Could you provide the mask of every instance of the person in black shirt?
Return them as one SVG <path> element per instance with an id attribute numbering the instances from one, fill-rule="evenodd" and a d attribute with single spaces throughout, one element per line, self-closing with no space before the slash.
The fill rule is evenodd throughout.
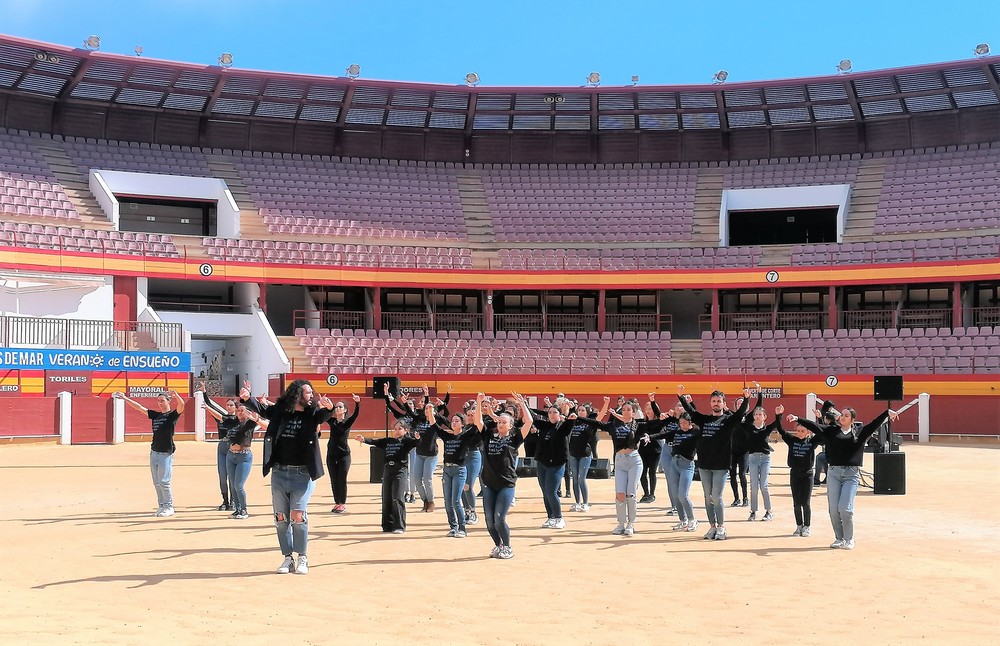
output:
<path id="1" fill-rule="evenodd" d="M 272 471 L 271 483 L 272 503 L 278 540 L 284 559 L 276 572 L 282 575 L 291 572 L 302 574 L 308 573 L 308 519 L 306 508 L 315 486 L 315 481 L 324 474 L 319 446 L 318 427 L 329 419 L 332 413 L 333 402 L 325 396 L 316 397 L 310 382 L 295 379 L 272 406 L 261 405 L 261 416 L 270 421 L 264 438 L 263 475 L 267 476 Z M 293 550 L 299 554 L 298 561 L 292 559 Z"/>
<path id="2" fill-rule="evenodd" d="M 382 531 L 387 533 L 404 534 L 406 527 L 405 497 L 408 479 L 408 461 L 410 452 L 418 443 L 420 435 L 412 434 L 409 419 L 399 419 L 393 427 L 393 435 L 387 438 L 369 439 L 359 434 L 355 436 L 359 442 L 381 448 L 384 457 L 381 496 L 382 503 L 381 520 Z"/>
<path id="3" fill-rule="evenodd" d="M 521 430 L 515 427 L 513 415 L 505 412 L 497 415 L 495 426 L 483 426 L 481 432 L 483 443 L 483 469 L 481 474 L 483 489 L 483 507 L 487 528 L 496 546 L 490 553 L 490 558 L 512 559 L 513 553 L 510 543 L 510 528 L 505 520 L 514 498 L 514 492 L 517 479 L 516 468 L 517 451 L 524 440 Z M 479 393 L 477 397 L 477 411 L 482 411 L 485 394 Z M 524 423 L 530 427 L 530 415 Z M 516 396 L 517 402 L 523 402 L 523 398 Z"/>
<path id="4" fill-rule="evenodd" d="M 347 406 L 342 400 L 336 403 L 333 410 L 333 417 L 327 422 L 330 432 L 327 448 L 326 462 L 330 477 L 335 506 L 330 510 L 334 513 L 342 513 L 346 512 L 347 486 L 347 478 L 351 463 L 351 453 L 348 439 L 350 431 L 360 411 L 360 397 L 355 394 L 351 394 L 356 406 L 350 416 L 347 416 Z"/>
<path id="5" fill-rule="evenodd" d="M 462 496 L 468 472 L 467 465 L 468 457 L 474 446 L 481 443 L 482 422 L 477 413 L 473 413 L 473 423 L 467 425 L 465 415 L 458 413 L 451 416 L 450 424 L 443 418 L 439 418 L 437 426 L 433 430 L 443 442 L 444 465 L 442 477 L 443 494 L 449 527 L 448 536 L 459 538 L 467 537 L 466 517 L 462 502 Z M 475 423 L 478 417 L 479 423 Z"/>
<path id="6" fill-rule="evenodd" d="M 811 532 L 811 497 L 813 489 L 813 466 L 815 451 L 820 444 L 820 438 L 798 423 L 792 432 L 786 431 L 781 425 L 781 417 L 784 413 L 784 407 L 780 405 L 775 408 L 776 427 L 782 439 L 788 446 L 787 464 L 790 470 L 789 479 L 792 496 L 794 514 L 797 526 L 792 536 L 809 537 Z"/>
<path id="7" fill-rule="evenodd" d="M 236 519 L 245 519 L 249 517 L 245 487 L 252 465 L 253 458 L 251 448 L 253 433 L 259 425 L 267 425 L 267 420 L 260 420 L 256 411 L 248 408 L 246 404 L 241 402 L 236 408 L 236 419 L 239 425 L 230 431 L 227 436 L 228 449 L 227 462 L 227 477 L 229 486 L 233 496 L 234 511 L 232 517 Z"/>
<path id="8" fill-rule="evenodd" d="M 651 503 L 656 501 L 655 493 L 657 481 L 657 472 L 663 446 L 657 441 L 640 444 L 638 450 L 642 463 L 642 469 L 640 477 L 640 484 L 644 495 L 639 499 L 638 503 Z M 659 419 L 659 413 L 654 413 L 652 407 L 653 399 L 646 404 L 644 412 L 647 420 Z"/>
<path id="9" fill-rule="evenodd" d="M 228 437 L 229 433 L 237 428 L 240 423 L 236 416 L 238 400 L 234 399 L 228 399 L 224 408 L 218 405 L 212 398 L 208 396 L 205 382 L 200 382 L 197 392 L 201 392 L 207 413 L 216 420 L 218 437 L 217 454 L 217 466 L 220 490 L 224 502 L 218 507 L 218 511 L 235 511 L 236 507 L 232 499 L 233 493 L 229 486 L 227 470 L 229 447 Z"/>
<path id="10" fill-rule="evenodd" d="M 175 515 L 171 485 L 173 457 L 176 447 L 173 440 L 176 423 L 185 408 L 184 401 L 174 389 L 166 393 L 162 393 L 156 397 L 158 410 L 147 409 L 121 392 L 113 392 L 113 397 L 121 399 L 133 408 L 142 412 L 150 419 L 152 432 L 150 459 L 150 470 L 158 501 L 158 509 L 154 515 L 160 517 L 167 517 Z M 174 408 L 171 410 L 171 398 L 174 402 Z"/>
<path id="11" fill-rule="evenodd" d="M 547 519 L 541 528 L 554 529 L 565 528 L 560 499 L 557 491 L 562 480 L 568 458 L 567 440 L 572 430 L 572 423 L 566 420 L 555 405 L 547 408 L 547 420 L 534 414 L 522 398 L 521 405 L 525 418 L 532 420 L 536 441 L 534 457 L 536 465 L 538 483 L 542 493 L 544 506 L 547 514 Z"/>
<path id="12" fill-rule="evenodd" d="M 590 508 L 587 475 L 593 460 L 593 446 L 597 433 L 597 428 L 578 421 L 580 417 L 590 419 L 592 409 L 587 405 L 578 405 L 575 414 L 570 416 L 572 427 L 569 443 L 569 464 L 572 475 L 573 491 L 575 498 L 575 502 L 571 508 L 572 511 L 587 512 Z M 607 413 L 604 409 L 597 417 L 602 418 Z"/>
<path id="13" fill-rule="evenodd" d="M 791 423 L 796 423 L 819 436 L 825 444 L 829 468 L 827 486 L 829 512 L 836 540 L 829 547 L 851 550 L 855 547 L 853 514 L 854 501 L 860 481 L 860 473 L 865 442 L 888 419 L 895 421 L 899 416 L 894 410 L 887 410 L 858 431 L 853 427 L 857 412 L 852 408 L 843 408 L 835 425 L 819 425 L 811 421 L 789 414 L 786 419 Z"/>
<path id="14" fill-rule="evenodd" d="M 758 493 L 762 496 L 765 512 L 761 521 L 773 520 L 768 480 L 772 450 L 768 441 L 771 434 L 779 424 L 775 423 L 767 424 L 767 414 L 762 405 L 763 396 L 759 384 L 755 382 L 755 386 L 758 390 L 757 402 L 752 411 L 734 430 L 734 438 L 739 434 L 745 438 L 750 470 L 751 498 L 751 511 L 748 520 L 753 521 L 757 520 L 758 502 Z"/>
<path id="15" fill-rule="evenodd" d="M 662 430 L 658 433 L 649 436 L 651 440 L 663 439 L 669 444 L 672 463 L 667 473 L 668 481 L 668 490 L 672 498 L 671 502 L 679 516 L 679 521 L 671 530 L 694 532 L 698 526 L 689 494 L 694 475 L 696 446 L 700 435 L 700 430 L 692 422 L 691 416 L 679 404 L 667 413 L 668 417 Z"/>
<path id="16" fill-rule="evenodd" d="M 480 477 L 483 461 L 481 436 L 477 434 L 478 441 L 474 442 L 470 449 L 466 462 L 467 474 L 467 479 L 462 492 L 462 499 L 466 525 L 477 524 L 479 519 L 476 510 L 476 499 L 475 486 Z M 476 400 L 472 400 L 465 405 L 465 414 L 467 418 L 474 415 L 479 407 Z"/>
<path id="17" fill-rule="evenodd" d="M 411 429 L 418 416 L 414 400 L 408 397 L 405 392 L 400 392 L 398 400 L 389 392 L 389 384 L 385 383 L 383 393 L 387 409 L 396 420 L 405 420 Z M 414 473 L 413 466 L 416 461 L 416 447 L 413 447 L 408 458 L 408 478 L 406 490 L 404 497 L 405 502 L 410 503 L 415 502 L 416 498 L 418 476 Z M 423 510 L 426 511 L 426 502 Z"/>

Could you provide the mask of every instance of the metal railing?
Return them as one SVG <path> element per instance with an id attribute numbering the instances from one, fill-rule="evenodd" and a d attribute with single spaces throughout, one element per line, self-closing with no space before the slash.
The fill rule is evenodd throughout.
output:
<path id="1" fill-rule="evenodd" d="M 433 314 L 433 328 L 437 330 L 478 331 L 484 330 L 484 315 L 476 313 L 461 313 L 443 312 Z"/>
<path id="2" fill-rule="evenodd" d="M 969 308 L 964 311 L 964 315 L 969 322 L 970 320 L 970 325 L 979 327 L 986 326 L 1000 326 L 1000 307 L 979 307 L 977 308 Z"/>
<path id="3" fill-rule="evenodd" d="M 302 328 L 349 329 L 371 329 L 372 318 L 371 313 L 362 311 L 316 310 L 294 310 L 293 315 L 293 329 Z"/>
<path id="4" fill-rule="evenodd" d="M 621 331 L 653 331 L 657 332 L 672 331 L 672 315 L 668 314 L 608 314 L 606 318 L 606 330 L 610 332 Z"/>
<path id="5" fill-rule="evenodd" d="M 889 357 L 833 359 L 825 357 L 785 358 L 773 359 L 769 362 L 758 359 L 724 359 L 716 358 L 703 360 L 703 370 L 709 374 L 741 374 L 748 375 L 771 374 L 876 374 L 888 372 L 898 374 L 969 374 L 998 373 L 1000 366 L 992 365 L 988 358 L 980 356 L 970 356 L 928 357 L 922 362 L 907 361 Z"/>
<path id="6" fill-rule="evenodd" d="M 177 323 L 67 319 L 9 316 L 1 316 L 0 321 L 0 342 L 5 347 L 41 347 L 57 349 L 86 349 L 183 352 L 183 326 Z"/>
<path id="7" fill-rule="evenodd" d="M 382 311 L 382 329 L 390 329 L 429 330 L 433 329 L 433 324 L 432 317 L 430 312 L 388 312 Z"/>
<path id="8" fill-rule="evenodd" d="M 869 329 L 928 328 L 951 328 L 953 313 L 951 309 L 904 309 L 902 310 L 870 310 L 846 311 L 841 313 L 840 322 L 843 329 Z"/>

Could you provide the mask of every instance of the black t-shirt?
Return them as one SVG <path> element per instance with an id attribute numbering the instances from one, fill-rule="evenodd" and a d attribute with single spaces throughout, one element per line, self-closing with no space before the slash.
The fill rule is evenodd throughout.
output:
<path id="1" fill-rule="evenodd" d="M 664 425 L 664 421 L 659 419 L 642 421 L 634 419 L 629 424 L 616 418 L 606 422 L 602 422 L 591 419 L 577 419 L 581 423 L 608 432 L 612 440 L 614 453 L 617 453 L 622 450 L 631 449 L 637 449 L 643 435 L 657 433 Z"/>
<path id="2" fill-rule="evenodd" d="M 442 440 L 444 445 L 443 454 L 445 463 L 460 464 L 464 465 L 473 446 L 481 443 L 481 436 L 478 428 L 473 425 L 466 425 L 460 434 L 456 435 L 451 432 L 438 428 L 434 430 Z"/>
<path id="3" fill-rule="evenodd" d="M 733 430 L 738 423 L 742 421 L 750 401 L 746 398 L 735 413 L 724 413 L 718 416 L 709 414 L 704 414 L 694 410 L 684 398 L 680 397 L 682 405 L 697 425 L 701 427 L 701 432 L 697 444 L 697 455 L 699 463 L 699 468 L 709 470 L 728 470 L 731 464 L 732 456 L 732 436 Z"/>
<path id="4" fill-rule="evenodd" d="M 327 423 L 330 430 L 330 436 L 328 442 L 328 454 L 333 456 L 342 457 L 351 454 L 349 443 L 349 433 L 359 413 L 360 404 L 356 403 L 354 411 L 350 416 L 341 421 L 331 417 Z"/>
<path id="5" fill-rule="evenodd" d="M 231 445 L 238 445 L 245 449 L 251 446 L 253 437 L 253 433 L 257 426 L 256 422 L 252 420 L 247 420 L 241 424 L 235 429 L 229 432 L 228 437 L 228 443 Z"/>
<path id="6" fill-rule="evenodd" d="M 742 429 L 746 436 L 747 440 L 747 453 L 769 453 L 773 451 L 768 440 L 772 431 L 776 430 L 775 424 L 765 424 L 765 426 L 758 428 L 751 424 L 744 423 L 737 426 L 737 429 Z M 735 449 L 732 453 L 736 454 Z M 734 439 L 736 434 L 734 430 Z"/>
<path id="7" fill-rule="evenodd" d="M 569 452 L 572 457 L 579 458 L 583 458 L 592 455 L 593 451 L 593 442 L 597 434 L 597 429 L 575 420 L 569 420 L 572 425 L 572 429 L 570 435 Z"/>
<path id="8" fill-rule="evenodd" d="M 506 437 L 502 437 L 493 429 L 484 429 L 481 433 L 484 457 L 481 477 L 484 484 L 492 489 L 501 489 L 514 486 L 517 480 L 516 469 L 517 452 L 524 439 L 519 429 L 513 429 Z"/>
<path id="9" fill-rule="evenodd" d="M 422 416 L 414 420 L 411 430 L 413 434 L 420 433 L 419 441 L 416 445 L 416 454 L 424 457 L 437 456 L 439 449 L 437 439 L 437 435 L 435 431 L 436 423 L 428 422 L 426 416 Z"/>
<path id="10" fill-rule="evenodd" d="M 218 436 L 219 440 L 222 441 L 226 440 L 232 432 L 239 428 L 240 424 L 237 416 L 225 414 L 221 420 L 217 420 Z"/>
<path id="11" fill-rule="evenodd" d="M 566 463 L 568 459 L 568 447 L 566 439 L 572 432 L 572 422 L 564 420 L 554 424 L 546 420 L 535 419 L 533 424 L 537 430 L 537 436 L 534 457 L 539 464 L 551 467 L 557 467 Z"/>
<path id="12" fill-rule="evenodd" d="M 391 437 L 375 439 L 364 439 L 366 444 L 378 447 L 384 451 L 384 470 L 391 472 L 395 472 L 408 467 L 408 459 L 410 450 L 416 446 L 418 440 L 414 437 L 409 435 L 405 435 L 401 438 Z"/>
<path id="13" fill-rule="evenodd" d="M 802 472 L 812 470 L 814 466 L 815 456 L 815 451 L 818 445 L 822 444 L 822 438 L 814 434 L 802 440 L 793 434 L 786 431 L 781 427 L 779 419 L 777 428 L 782 439 L 788 446 L 787 466 L 793 471 Z"/>
<path id="14" fill-rule="evenodd" d="M 146 414 L 151 421 L 152 433 L 151 450 L 157 452 L 174 454 L 176 448 L 173 439 L 175 431 L 175 425 L 181 414 L 174 409 L 165 413 L 149 409 Z"/>
<path id="15" fill-rule="evenodd" d="M 828 466 L 861 466 L 863 461 L 863 453 L 865 442 L 888 418 L 888 411 L 881 414 L 857 432 L 852 429 L 845 431 L 838 425 L 826 425 L 820 426 L 809 420 L 799 419 L 798 424 L 820 436 L 826 446 L 825 450 Z"/>

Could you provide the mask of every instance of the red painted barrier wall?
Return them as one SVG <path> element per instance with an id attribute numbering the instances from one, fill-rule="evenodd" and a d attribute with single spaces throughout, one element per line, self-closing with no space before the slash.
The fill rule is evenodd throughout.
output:
<path id="1" fill-rule="evenodd" d="M 58 410 L 57 399 L 53 397 L 13 397 L 9 398 L 0 398 L 0 437 L 41 437 L 58 435 Z"/>

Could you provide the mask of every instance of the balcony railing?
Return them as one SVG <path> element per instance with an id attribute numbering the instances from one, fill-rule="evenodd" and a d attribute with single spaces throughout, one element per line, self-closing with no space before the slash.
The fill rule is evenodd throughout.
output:
<path id="1" fill-rule="evenodd" d="M 56 349 L 86 349 L 179 352 L 183 351 L 183 326 L 177 323 L 67 319 L 3 316 L 0 320 L 0 340 L 4 347 L 40 347 Z"/>

